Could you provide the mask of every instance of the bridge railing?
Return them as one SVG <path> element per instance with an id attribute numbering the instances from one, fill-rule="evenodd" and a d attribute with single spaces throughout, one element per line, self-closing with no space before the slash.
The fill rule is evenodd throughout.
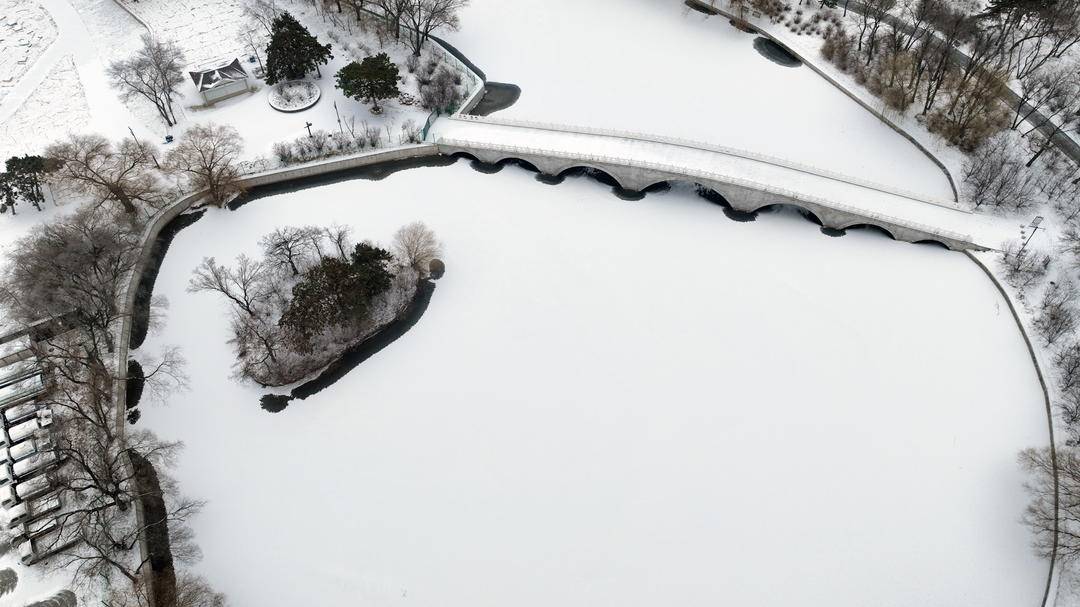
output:
<path id="1" fill-rule="evenodd" d="M 735 177 L 707 171 L 688 169 L 674 165 L 609 156 L 581 154 L 571 154 L 538 148 L 518 146 L 469 142 L 462 140 L 440 138 L 436 143 L 441 146 L 466 150 L 477 149 L 528 156 L 539 156 L 563 159 L 575 162 L 632 167 L 651 170 L 679 177 L 688 177 L 696 181 L 713 181 L 760 191 L 787 199 L 841 212 L 885 224 L 913 230 L 960 243 L 976 244 L 970 234 L 965 234 L 852 206 L 739 177 Z"/>
<path id="2" fill-rule="evenodd" d="M 967 213 L 972 213 L 971 209 L 952 201 L 923 195 L 912 191 L 887 185 L 874 181 L 848 175 L 775 156 L 687 139 L 639 132 L 502 118 L 486 117 L 470 115 L 458 115 L 450 119 L 455 120 L 521 128 L 529 128 L 560 132 L 621 138 L 631 140 L 672 145 L 703 151 L 715 152 L 735 157 L 761 162 L 882 192 Z"/>

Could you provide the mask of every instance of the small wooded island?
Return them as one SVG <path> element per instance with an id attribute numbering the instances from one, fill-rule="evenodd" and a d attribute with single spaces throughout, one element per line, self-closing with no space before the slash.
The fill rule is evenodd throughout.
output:
<path id="1" fill-rule="evenodd" d="M 233 268 L 218 263 L 209 256 L 196 269 L 189 285 L 189 292 L 210 291 L 223 295 L 230 302 L 232 342 L 236 353 L 236 376 L 269 387 L 289 385 L 310 377 L 339 359 L 345 352 L 379 333 L 407 310 L 440 253 L 441 245 L 433 231 L 418 221 L 398 229 L 389 251 L 369 241 L 352 245 L 350 227 L 335 225 L 328 227 L 311 226 L 279 228 L 261 238 L 262 260 L 239 255 Z"/>

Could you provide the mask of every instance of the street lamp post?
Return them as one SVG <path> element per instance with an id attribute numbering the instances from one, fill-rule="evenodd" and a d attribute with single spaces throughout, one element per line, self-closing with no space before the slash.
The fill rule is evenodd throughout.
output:
<path id="1" fill-rule="evenodd" d="M 1037 231 L 1041 228 L 1041 224 L 1044 219 L 1042 216 L 1036 216 L 1028 227 L 1032 229 L 1031 230 L 1017 254 L 1017 258 L 1021 255 Z M 1021 225 L 1021 236 L 1023 237 L 1026 228 Z"/>

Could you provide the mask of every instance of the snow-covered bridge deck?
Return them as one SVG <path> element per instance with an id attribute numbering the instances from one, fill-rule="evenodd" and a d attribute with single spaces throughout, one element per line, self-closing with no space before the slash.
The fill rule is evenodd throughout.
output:
<path id="1" fill-rule="evenodd" d="M 465 116 L 439 120 L 432 127 L 432 138 L 444 154 L 464 152 L 490 164 L 513 158 L 526 161 L 545 174 L 556 175 L 575 167 L 588 167 L 605 171 L 626 190 L 642 191 L 655 184 L 674 181 L 693 182 L 717 191 L 737 210 L 751 212 L 775 204 L 795 205 L 811 212 L 827 227 L 838 229 L 870 224 L 886 230 L 896 239 L 910 242 L 937 241 L 955 250 L 996 248 L 1015 233 L 1010 224 L 998 218 L 978 215 L 952 201 L 937 199 L 913 192 L 780 159 L 713 145 L 643 134 Z"/>

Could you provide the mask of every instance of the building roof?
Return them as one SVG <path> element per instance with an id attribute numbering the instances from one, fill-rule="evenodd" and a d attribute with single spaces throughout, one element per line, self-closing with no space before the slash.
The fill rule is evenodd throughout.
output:
<path id="1" fill-rule="evenodd" d="M 197 89 L 202 92 L 233 82 L 246 79 L 248 75 L 237 57 L 229 61 L 219 62 L 198 68 L 194 71 L 188 71 Z"/>

